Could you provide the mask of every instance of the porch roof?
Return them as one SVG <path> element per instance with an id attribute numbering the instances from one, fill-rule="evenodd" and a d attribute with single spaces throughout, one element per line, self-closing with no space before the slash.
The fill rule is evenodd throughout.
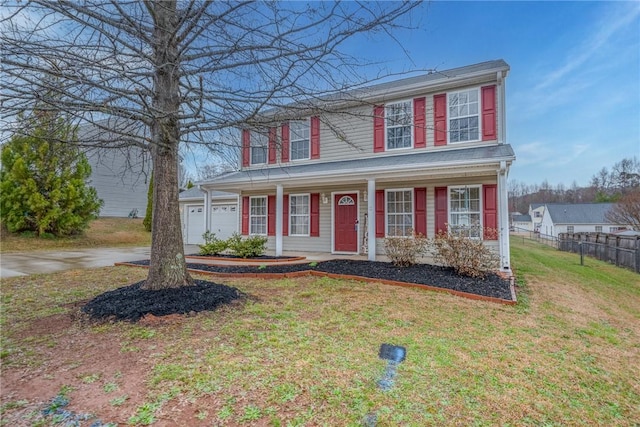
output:
<path id="1" fill-rule="evenodd" d="M 412 152 L 406 152 L 402 154 L 371 157 L 331 162 L 319 162 L 265 167 L 260 169 L 242 170 L 199 183 L 202 189 L 231 191 L 238 193 L 243 190 L 270 188 L 277 184 L 288 185 L 323 185 L 362 181 L 369 179 L 383 180 L 397 180 L 434 179 L 449 176 L 458 177 L 495 174 L 500 162 L 504 161 L 509 165 L 516 158 L 511 146 L 506 144 L 467 148 Z"/>

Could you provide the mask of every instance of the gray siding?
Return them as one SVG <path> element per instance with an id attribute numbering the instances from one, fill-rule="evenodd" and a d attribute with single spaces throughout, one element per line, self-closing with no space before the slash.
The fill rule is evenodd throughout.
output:
<path id="1" fill-rule="evenodd" d="M 320 134 L 320 159 L 296 161 L 287 163 L 292 164 L 318 163 L 383 156 L 395 155 L 417 151 L 439 150 L 450 148 L 472 147 L 480 144 L 497 143 L 497 140 L 465 143 L 459 143 L 436 147 L 434 143 L 434 122 L 433 99 L 434 95 L 445 93 L 447 90 L 440 88 L 436 90 L 425 90 L 416 94 L 409 98 L 405 97 L 384 100 L 385 104 L 401 101 L 411 100 L 415 98 L 425 97 L 426 131 L 426 148 L 414 149 L 402 149 L 373 153 L 373 104 L 369 104 L 353 107 L 343 112 L 337 113 L 325 113 L 321 115 Z M 497 85 L 497 81 L 485 78 L 468 85 L 454 87 L 449 90 L 464 90 L 493 84 Z M 496 94 L 496 127 L 498 134 L 501 129 L 501 103 L 497 92 Z M 280 147 L 278 147 L 278 163 L 270 165 L 258 165 L 242 169 L 259 169 L 280 167 Z M 281 135 L 281 127 L 277 127 L 277 134 L 280 141 Z"/>
<path id="2" fill-rule="evenodd" d="M 116 149 L 89 150 L 87 154 L 92 170 L 90 185 L 96 188 L 99 198 L 105 201 L 99 215 L 106 217 L 127 217 L 133 209 L 137 209 L 139 217 L 144 217 L 146 209 L 148 188 L 151 171 L 151 162 L 148 155 L 135 148 L 129 148 L 127 152 Z"/>
<path id="3" fill-rule="evenodd" d="M 325 194 L 329 199 L 329 203 L 325 204 L 320 202 L 320 237 L 283 236 L 283 251 L 320 252 L 332 252 L 332 193 L 359 192 L 358 204 L 359 210 L 359 224 L 358 249 L 362 253 L 361 248 L 364 236 L 364 219 L 367 212 L 367 203 L 363 199 L 364 192 L 367 188 L 366 182 L 361 185 L 351 186 L 335 186 L 320 188 L 315 188 L 311 191 L 303 188 L 284 188 L 284 194 L 305 193 L 316 193 Z M 389 182 L 377 184 L 377 190 L 423 187 L 427 188 L 427 237 L 433 237 L 435 233 L 435 187 L 454 185 L 471 185 L 496 184 L 496 177 L 484 177 L 451 179 L 437 182 L 417 181 L 409 183 L 405 182 Z M 376 238 L 376 253 L 384 256 L 384 239 Z M 271 193 L 249 192 L 243 194 L 243 196 L 258 196 L 275 195 L 275 191 Z M 275 237 L 269 236 L 267 244 L 267 249 L 275 249 Z M 498 252 L 498 241 L 486 241 L 486 245 Z M 368 195 L 368 197 L 375 197 L 375 195 Z M 240 203 L 240 211 L 242 208 L 242 203 Z"/>

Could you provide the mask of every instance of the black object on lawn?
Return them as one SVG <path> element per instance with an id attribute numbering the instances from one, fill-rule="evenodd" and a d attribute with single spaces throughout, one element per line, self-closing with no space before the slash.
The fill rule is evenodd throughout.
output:
<path id="1" fill-rule="evenodd" d="M 401 346 L 397 346 L 389 344 L 381 344 L 379 352 L 379 357 L 388 362 L 384 373 L 381 379 L 376 384 L 384 391 L 390 390 L 394 383 L 394 378 L 396 374 L 396 369 L 399 364 L 405 360 L 406 356 L 406 348 Z"/>

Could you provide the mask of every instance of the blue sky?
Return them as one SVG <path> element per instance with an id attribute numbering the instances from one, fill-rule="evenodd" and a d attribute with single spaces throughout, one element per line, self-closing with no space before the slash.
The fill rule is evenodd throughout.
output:
<path id="1" fill-rule="evenodd" d="M 425 3 L 410 24 L 418 28 L 396 32 L 398 43 L 376 36 L 353 40 L 349 49 L 355 49 L 366 59 L 380 61 L 386 70 L 394 73 L 419 69 L 447 69 L 495 59 L 503 59 L 512 67 L 507 80 L 507 140 L 514 148 L 517 158 L 508 178 L 529 184 L 539 184 L 546 180 L 552 185 L 563 184 L 569 187 L 575 180 L 580 187 L 588 185 L 592 176 L 604 166 L 608 168 L 625 157 L 640 156 L 640 2 L 443 2 Z M 372 66 L 372 75 L 380 69 Z M 406 49 L 408 56 L 403 53 L 400 45 Z"/>

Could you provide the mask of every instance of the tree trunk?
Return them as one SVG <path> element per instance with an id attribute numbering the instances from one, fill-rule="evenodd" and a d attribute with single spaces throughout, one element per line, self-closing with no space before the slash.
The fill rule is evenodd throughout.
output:
<path id="1" fill-rule="evenodd" d="M 180 103 L 179 82 L 179 65 L 178 52 L 173 35 L 177 22 L 176 1 L 154 2 L 155 14 L 154 48 L 155 52 L 155 69 L 153 112 L 155 116 L 151 127 L 153 167 L 154 171 L 153 196 L 152 241 L 149 273 L 144 285 L 144 289 L 160 289 L 190 285 L 192 281 L 186 268 L 179 210 L 179 192 L 178 173 L 180 132 L 178 116 Z"/>

